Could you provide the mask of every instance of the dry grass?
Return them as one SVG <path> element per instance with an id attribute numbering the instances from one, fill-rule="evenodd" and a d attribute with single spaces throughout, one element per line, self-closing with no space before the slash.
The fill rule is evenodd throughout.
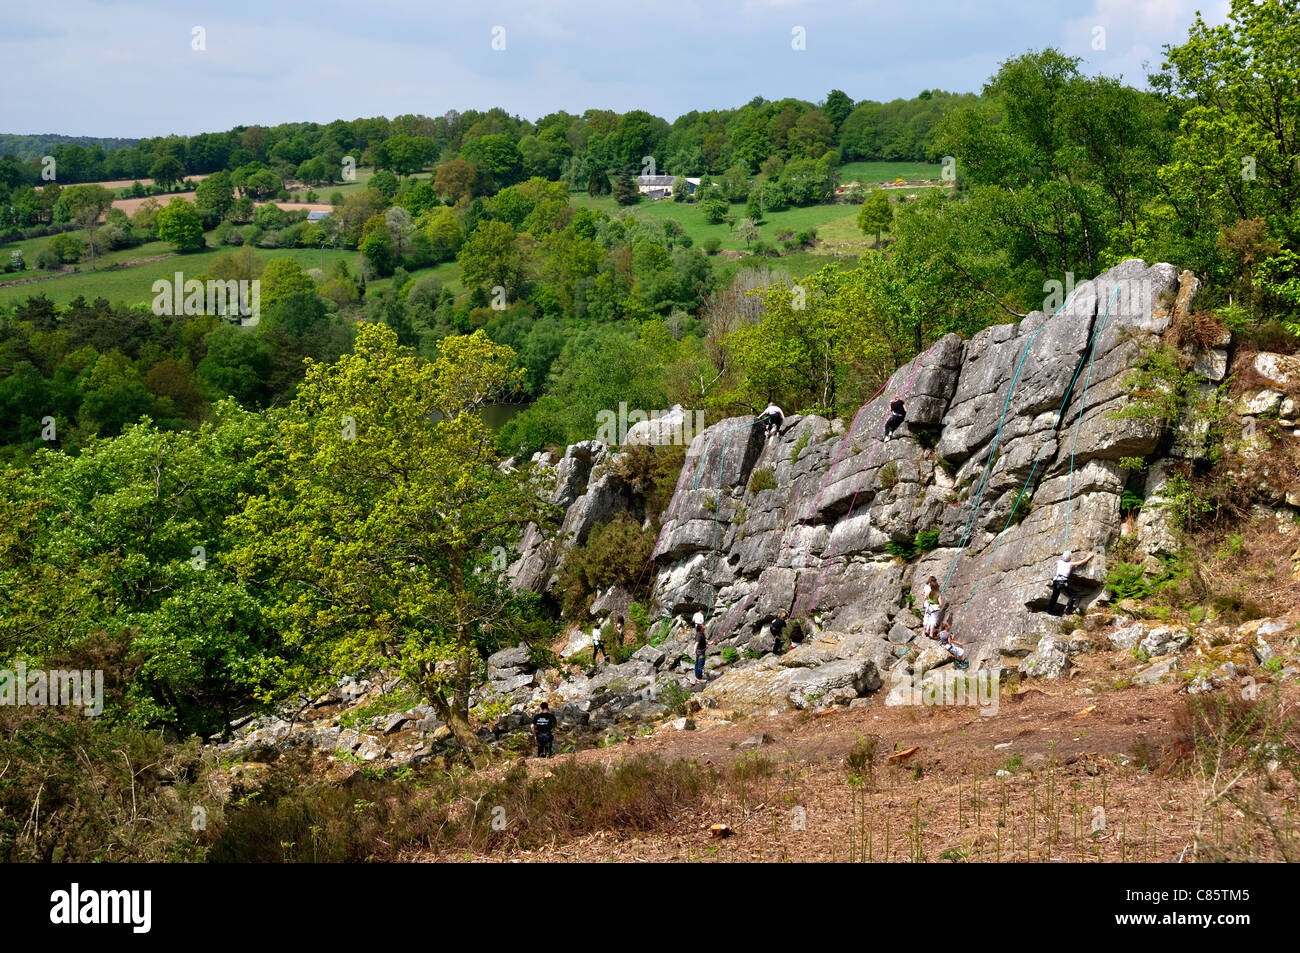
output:
<path id="1" fill-rule="evenodd" d="M 1239 621 L 1222 615 L 1229 603 L 1251 608 L 1246 617 L 1284 616 L 1300 605 L 1300 580 L 1293 557 L 1300 549 L 1300 528 L 1283 533 L 1274 519 L 1246 520 L 1235 527 L 1236 532 L 1226 534 L 1219 528 L 1205 529 L 1191 538 L 1190 545 L 1196 556 L 1202 594 L 1218 600 L 1222 621 Z"/>
<path id="2" fill-rule="evenodd" d="M 1210 312 L 1203 310 L 1189 313 L 1175 311 L 1169 327 L 1164 334 L 1164 341 L 1177 348 L 1190 347 L 1197 351 L 1203 351 L 1218 346 L 1226 335 L 1227 328 L 1222 321 Z"/>
<path id="3" fill-rule="evenodd" d="M 1252 816 L 1226 801 L 1208 807 L 1186 740 L 1191 723 L 1186 697 L 1168 684 L 1101 691 L 1102 682 L 1115 681 L 1115 658 L 1108 654 L 1078 657 L 1079 678 L 1063 683 L 1042 683 L 1013 695 L 1004 691 L 1000 713 L 988 719 L 969 709 L 867 707 L 811 719 L 795 713 L 706 732 L 664 732 L 636 741 L 634 750 L 696 761 L 711 770 L 738 758 L 745 768 L 717 771 L 718 783 L 693 803 L 684 801 L 652 832 L 607 827 L 542 846 L 453 854 L 423 851 L 411 859 L 511 859 L 535 861 L 812 861 L 928 862 L 941 861 L 1092 862 L 1189 860 L 1197 842 L 1205 860 L 1218 851 L 1255 860 L 1281 860 L 1294 842 L 1288 806 L 1294 803 L 1295 783 L 1260 775 L 1233 792 L 1263 799 Z M 773 736 L 760 759 L 735 750 L 736 741 L 759 730 Z M 565 757 L 614 764 L 627 756 L 627 744 Z M 916 745 L 920 751 L 904 765 L 887 761 L 888 752 Z M 734 834 L 718 840 L 709 829 L 721 822 Z M 1284 839 L 1275 836 L 1262 818 L 1270 817 Z M 552 770 L 534 761 L 533 771 Z"/>
<path id="4" fill-rule="evenodd" d="M 1253 394 L 1265 389 L 1277 391 L 1296 399 L 1300 399 L 1300 379 L 1286 386 L 1280 385 L 1262 376 L 1254 367 L 1256 357 L 1263 349 L 1252 343 L 1243 343 L 1237 347 L 1229 368 L 1230 382 L 1229 395 L 1235 397 L 1240 397 L 1246 394 Z"/>

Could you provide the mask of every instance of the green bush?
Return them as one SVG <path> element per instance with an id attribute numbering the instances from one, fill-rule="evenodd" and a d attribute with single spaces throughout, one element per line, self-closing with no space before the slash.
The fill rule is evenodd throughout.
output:
<path id="1" fill-rule="evenodd" d="M 1117 599 L 1144 599 L 1152 593 L 1152 587 L 1149 581 L 1145 578 L 1142 565 L 1130 563 L 1116 563 L 1110 567 L 1107 577 L 1107 586 Z"/>
<path id="2" fill-rule="evenodd" d="M 585 544 L 571 549 L 561 570 L 559 583 L 565 613 L 570 618 L 578 618 L 586 611 L 596 590 L 618 582 L 631 589 L 650 559 L 657 533 L 652 529 L 645 529 L 624 510 L 611 520 L 593 528 Z"/>
<path id="3" fill-rule="evenodd" d="M 748 492 L 755 495 L 761 492 L 768 490 L 775 489 L 777 484 L 773 471 L 769 468 L 762 468 L 754 471 L 751 475 L 748 486 Z"/>
<path id="4" fill-rule="evenodd" d="M 896 557 L 908 561 L 914 558 L 916 554 L 914 543 L 910 542 L 900 542 L 890 541 L 886 546 L 887 551 Z"/>
<path id="5" fill-rule="evenodd" d="M 790 456 L 790 461 L 792 464 L 797 462 L 802 452 L 807 446 L 811 437 L 811 428 L 805 426 L 801 431 L 792 448 Z"/>
<path id="6" fill-rule="evenodd" d="M 918 554 L 928 552 L 936 548 L 938 544 L 940 535 L 940 530 L 936 528 L 918 533 L 915 539 L 914 548 Z"/>
<path id="7" fill-rule="evenodd" d="M 62 233 L 52 237 L 48 246 L 59 258 L 61 263 L 74 263 L 80 260 L 86 253 L 87 248 L 85 242 L 77 236 L 70 233 Z"/>
<path id="8" fill-rule="evenodd" d="M 676 681 L 668 681 L 658 694 L 658 701 L 663 704 L 673 713 L 679 716 L 685 714 L 687 703 L 692 696 L 691 691 Z"/>

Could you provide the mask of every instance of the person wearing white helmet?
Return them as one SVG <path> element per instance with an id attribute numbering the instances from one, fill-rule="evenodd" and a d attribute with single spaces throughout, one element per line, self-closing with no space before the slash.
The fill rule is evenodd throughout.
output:
<path id="1" fill-rule="evenodd" d="M 1051 583 L 1052 593 L 1048 608 L 1049 614 L 1056 614 L 1057 598 L 1064 592 L 1067 602 L 1064 614 L 1072 614 L 1075 610 L 1078 594 L 1069 583 L 1070 577 L 1074 569 L 1087 563 L 1093 558 L 1093 554 L 1089 553 L 1081 559 L 1073 560 L 1071 551 L 1066 549 L 1057 561 L 1053 578 Z"/>

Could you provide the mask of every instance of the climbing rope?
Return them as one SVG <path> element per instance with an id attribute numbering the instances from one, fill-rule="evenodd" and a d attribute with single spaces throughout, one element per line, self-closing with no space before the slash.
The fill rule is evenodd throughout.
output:
<path id="1" fill-rule="evenodd" d="M 1056 414 L 1056 423 L 1037 451 L 1029 474 L 1009 513 L 1003 528 L 995 537 L 989 553 L 982 562 L 980 571 L 968 597 L 963 604 L 955 626 L 960 627 L 967 609 L 974 598 L 993 558 L 1013 520 L 1033 480 L 1044 451 L 1059 427 L 1084 361 L 1076 369 Z M 1075 424 L 1074 441 L 1071 449 L 1065 532 L 1068 545 L 1069 516 L 1072 503 L 1073 481 L 1079 427 L 1086 409 L 1087 392 L 1093 361 L 1096 355 L 1095 342 L 1107 325 L 1111 314 L 1111 308 L 1118 290 L 1118 285 L 1110 295 L 1102 321 L 1094 328 L 1087 345 L 1088 355 L 1087 365 L 1088 370 L 1080 402 L 1079 414 Z"/>
<path id="2" fill-rule="evenodd" d="M 1030 335 L 1020 356 L 1005 400 L 1004 405 L 986 461 L 969 508 L 952 562 L 940 588 L 940 596 L 945 591 L 970 540 L 979 508 L 982 502 L 995 461 L 1000 438 L 1019 376 L 1033 342 L 1046 325 L 1048 318 Z M 1075 289 L 1051 317 L 1058 315 L 1070 304 L 1079 289 Z"/>

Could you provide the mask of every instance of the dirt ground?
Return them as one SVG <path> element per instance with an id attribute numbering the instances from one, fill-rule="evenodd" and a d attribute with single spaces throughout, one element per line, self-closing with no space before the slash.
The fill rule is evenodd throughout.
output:
<path id="1" fill-rule="evenodd" d="M 706 729 L 707 712 L 697 716 L 703 730 L 681 731 L 663 725 L 651 736 L 557 757 L 610 763 L 644 752 L 721 767 L 745 759 L 765 759 L 771 768 L 748 772 L 750 781 L 724 780 L 702 809 L 683 810 L 668 829 L 650 833 L 601 832 L 543 849 L 472 857 L 413 856 L 417 860 L 600 861 L 852 861 L 932 862 L 938 860 L 1041 862 L 1188 861 L 1198 824 L 1203 841 L 1261 860 L 1278 858 L 1269 834 L 1225 801 L 1202 811 L 1206 788 L 1186 763 L 1171 771 L 1161 766 L 1159 751 L 1179 736 L 1178 714 L 1188 702 L 1175 684 L 1116 688 L 1115 659 L 1108 654 L 1079 657 L 1073 677 L 1059 682 L 1038 681 L 1002 691 L 997 715 L 982 715 L 976 707 L 885 706 L 879 694 L 863 707 L 750 718 Z M 1293 819 L 1297 810 L 1296 789 L 1279 774 L 1269 802 Z M 846 763 L 857 746 L 876 738 L 873 770 L 851 770 Z M 1283 687 L 1282 708 L 1294 718 L 1300 689 Z M 530 773 L 546 772 L 553 762 L 528 759 Z M 732 833 L 719 837 L 709 829 L 725 823 Z M 893 759 L 888 756 L 914 748 L 916 752 Z"/>
<path id="2" fill-rule="evenodd" d="M 112 203 L 113 207 L 122 209 L 128 216 L 133 215 L 148 198 L 153 198 L 162 206 L 166 206 L 173 198 L 178 197 L 192 203 L 195 201 L 195 192 L 188 191 L 148 197 L 117 199 Z M 303 209 L 310 211 L 332 211 L 333 207 L 327 203 L 287 202 L 275 202 L 279 207 L 288 211 Z M 263 202 L 258 202 L 254 205 L 258 207 L 269 203 Z"/>

